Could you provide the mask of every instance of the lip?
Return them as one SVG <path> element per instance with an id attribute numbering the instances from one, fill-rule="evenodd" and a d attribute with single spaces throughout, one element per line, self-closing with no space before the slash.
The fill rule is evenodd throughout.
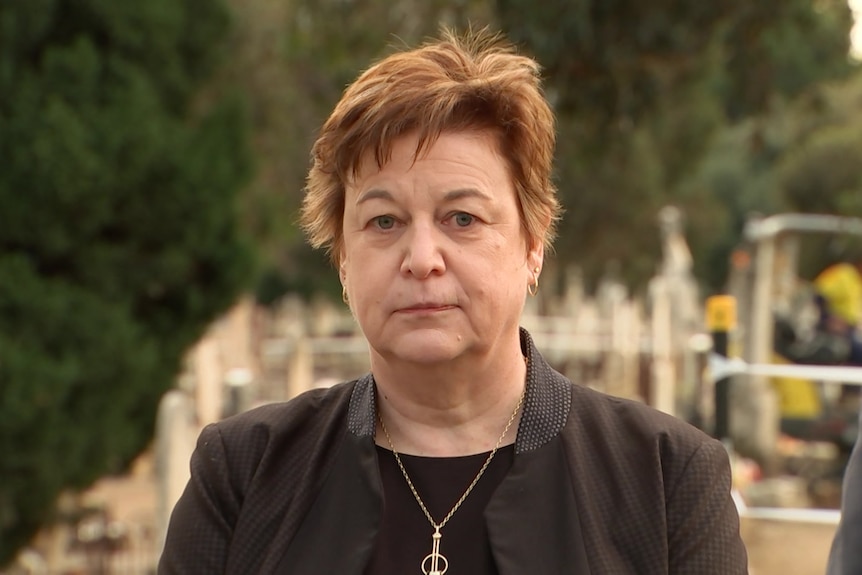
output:
<path id="1" fill-rule="evenodd" d="M 439 303 L 423 303 L 419 304 L 415 304 L 403 307 L 398 309 L 396 312 L 410 314 L 428 314 L 446 311 L 453 309 L 456 307 L 455 305 Z"/>

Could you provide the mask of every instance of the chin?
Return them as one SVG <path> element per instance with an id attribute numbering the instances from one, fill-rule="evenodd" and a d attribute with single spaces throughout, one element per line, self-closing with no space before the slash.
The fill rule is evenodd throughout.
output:
<path id="1" fill-rule="evenodd" d="M 425 363 L 430 364 L 444 362 L 455 358 L 462 354 L 466 347 L 465 338 L 435 330 L 417 330 L 410 333 L 386 339 L 386 344 L 377 349 L 382 350 L 382 355 L 413 363 Z"/>

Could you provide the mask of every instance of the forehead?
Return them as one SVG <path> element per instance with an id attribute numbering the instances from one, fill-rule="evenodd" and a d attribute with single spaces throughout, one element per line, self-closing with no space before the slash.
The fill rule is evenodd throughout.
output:
<path id="1" fill-rule="evenodd" d="M 466 184 L 472 179 L 481 183 L 498 185 L 510 183 L 508 165 L 499 150 L 498 141 L 493 134 L 485 131 L 466 131 L 462 132 L 444 132 L 432 141 L 421 142 L 417 133 L 409 133 L 393 140 L 381 164 L 372 150 L 366 151 L 361 157 L 354 174 L 345 182 L 348 189 L 358 190 L 383 181 L 403 178 L 419 180 L 426 183 L 440 182 L 444 184 L 451 180 L 464 179 Z"/>

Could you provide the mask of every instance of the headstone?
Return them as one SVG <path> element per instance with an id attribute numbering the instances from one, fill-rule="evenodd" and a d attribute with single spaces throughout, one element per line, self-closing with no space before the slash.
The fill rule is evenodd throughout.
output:
<path id="1" fill-rule="evenodd" d="M 157 494 L 156 527 L 156 555 L 160 555 L 163 548 L 170 516 L 174 506 L 185 488 L 190 476 L 189 462 L 199 430 L 195 416 L 194 403 L 189 395 L 179 390 L 170 390 L 162 398 L 158 409 L 156 428 L 155 466 Z"/>

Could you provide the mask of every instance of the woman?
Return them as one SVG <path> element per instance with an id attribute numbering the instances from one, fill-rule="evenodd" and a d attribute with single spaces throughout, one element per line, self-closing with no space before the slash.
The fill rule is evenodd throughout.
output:
<path id="1" fill-rule="evenodd" d="M 636 403 L 604 395 L 573 384 L 548 366 L 519 322 L 526 296 L 535 292 L 560 209 L 551 179 L 555 135 L 553 116 L 541 92 L 537 65 L 483 32 L 460 38 L 448 33 L 440 41 L 388 57 L 365 72 L 346 90 L 315 143 L 302 220 L 313 246 L 328 248 L 344 287 L 344 296 L 370 345 L 371 373 L 357 380 L 305 394 L 285 404 L 266 406 L 204 429 L 192 460 L 192 479 L 174 511 L 160 567 L 160 573 L 517 574 L 745 574 L 746 556 L 730 491 L 729 461 L 721 445 L 688 425 Z"/>

